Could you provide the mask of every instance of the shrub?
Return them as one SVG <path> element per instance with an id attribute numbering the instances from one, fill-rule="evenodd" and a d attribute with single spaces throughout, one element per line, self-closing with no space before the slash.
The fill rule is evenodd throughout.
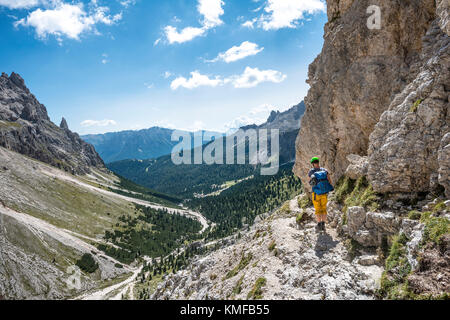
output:
<path id="1" fill-rule="evenodd" d="M 85 253 L 76 263 L 77 266 L 82 270 L 88 273 L 92 273 L 96 271 L 98 269 L 98 265 L 90 253 Z"/>
<path id="2" fill-rule="evenodd" d="M 118 268 L 123 268 L 123 265 L 118 263 L 115 263 L 115 267 Z"/>

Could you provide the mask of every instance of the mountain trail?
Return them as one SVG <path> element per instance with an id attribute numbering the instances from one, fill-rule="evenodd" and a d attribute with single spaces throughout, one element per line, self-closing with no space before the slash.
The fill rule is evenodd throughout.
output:
<path id="1" fill-rule="evenodd" d="M 291 212 L 278 211 L 268 218 L 255 225 L 232 245 L 222 248 L 196 260 L 186 270 L 167 276 L 158 287 L 151 298 L 155 299 L 241 299 L 254 298 L 255 290 L 260 282 L 261 295 L 263 299 L 373 299 L 383 268 L 370 262 L 377 260 L 369 254 L 353 259 L 344 241 L 339 237 L 334 229 L 327 227 L 327 232 L 318 232 L 313 217 L 314 212 L 311 207 L 303 211 L 307 218 L 298 226 L 296 220 L 297 213 L 303 210 L 297 206 L 297 198 L 290 201 Z"/>

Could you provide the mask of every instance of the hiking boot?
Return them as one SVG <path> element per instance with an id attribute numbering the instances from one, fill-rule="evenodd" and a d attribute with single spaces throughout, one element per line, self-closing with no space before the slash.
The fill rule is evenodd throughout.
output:
<path id="1" fill-rule="evenodd" d="M 317 223 L 316 227 L 316 231 L 321 231 L 322 230 L 321 227 L 321 222 Z"/>
<path id="2" fill-rule="evenodd" d="M 320 222 L 319 225 L 319 230 L 324 231 L 325 231 L 325 222 Z"/>

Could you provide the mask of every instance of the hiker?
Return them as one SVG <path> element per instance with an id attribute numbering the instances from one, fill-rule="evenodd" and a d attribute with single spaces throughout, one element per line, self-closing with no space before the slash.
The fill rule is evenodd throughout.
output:
<path id="1" fill-rule="evenodd" d="M 310 179 L 309 183 L 312 187 L 312 199 L 318 224 L 317 226 L 318 230 L 325 231 L 325 224 L 327 221 L 327 194 L 334 190 L 332 184 L 330 177 L 328 173 L 327 169 L 320 167 L 319 161 L 319 157 L 314 157 L 310 160 L 313 167 L 309 172 L 308 175 Z"/>

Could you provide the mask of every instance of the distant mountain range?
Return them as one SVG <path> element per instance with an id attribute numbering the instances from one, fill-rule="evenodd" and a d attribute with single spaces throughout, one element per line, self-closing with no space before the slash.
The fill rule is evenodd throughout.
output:
<path id="1" fill-rule="evenodd" d="M 152 128 L 135 131 L 127 130 L 129 131 L 114 132 L 103 134 L 94 134 L 81 136 L 85 141 L 93 145 L 104 161 L 105 163 L 109 163 L 127 159 L 135 159 L 140 160 L 156 158 L 165 155 L 170 154 L 173 148 L 179 142 L 175 141 L 171 141 L 171 136 L 174 130 L 160 127 L 152 127 Z M 207 133 L 221 134 L 216 132 L 203 131 L 203 133 Z M 193 148 L 200 146 L 194 144 Z M 192 136 L 195 133 L 189 132 Z"/>
<path id="2" fill-rule="evenodd" d="M 135 131 L 131 130 L 101 134 L 93 134 L 80 136 L 83 140 L 93 145 L 105 163 L 110 163 L 122 160 L 134 159 L 139 160 L 153 159 L 170 154 L 174 146 L 179 142 L 170 140 L 174 129 L 156 127 L 150 127 L 152 128 Z M 247 125 L 241 129 L 248 129 L 252 128 L 259 129 L 265 129 L 276 128 L 280 130 L 282 134 L 287 132 L 296 131 L 290 136 L 295 136 L 300 126 L 300 118 L 306 109 L 303 101 L 297 105 L 284 112 L 272 111 L 268 119 L 264 124 L 258 125 Z M 295 155 L 295 148 L 291 148 L 290 157 Z M 222 134 L 217 132 L 203 131 L 203 133 Z M 196 148 L 200 146 L 194 144 L 192 148 Z"/>
<path id="3" fill-rule="evenodd" d="M 258 166 L 248 165 L 209 165 L 205 164 L 197 165 L 190 165 L 186 164 L 176 165 L 172 162 L 170 154 L 154 159 L 149 159 L 145 160 L 131 159 L 108 163 L 107 167 L 114 172 L 136 183 L 161 192 L 170 194 L 187 199 L 194 197 L 197 194 L 207 194 L 219 190 L 223 184 L 260 174 Z M 290 163 L 295 160 L 295 142 L 300 126 L 300 120 L 305 110 L 305 104 L 302 102 L 283 112 L 272 112 L 267 121 L 260 125 L 250 125 L 241 128 L 244 129 L 280 129 L 280 165 Z"/>

